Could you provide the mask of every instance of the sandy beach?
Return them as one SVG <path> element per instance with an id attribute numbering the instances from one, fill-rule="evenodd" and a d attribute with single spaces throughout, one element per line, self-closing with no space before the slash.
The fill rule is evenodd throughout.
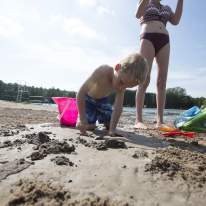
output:
<path id="1" fill-rule="evenodd" d="M 120 130 L 124 124 L 124 131 L 122 128 L 122 136 L 112 138 L 106 135 L 106 132 L 100 127 L 93 132 L 89 132 L 89 136 L 81 136 L 78 130 L 60 126 L 56 117 L 58 112 L 49 105 L 45 106 L 39 105 L 15 103 L 0 101 L 0 206 L 30 205 L 61 206 L 68 205 L 77 206 L 115 206 L 132 205 L 136 206 L 140 205 L 157 206 L 205 205 L 206 199 L 206 148 L 205 144 L 206 136 L 205 134 L 198 135 L 196 141 L 188 141 L 181 139 L 170 139 L 166 140 L 160 137 L 160 133 L 152 128 L 145 131 L 135 131 L 131 129 L 134 122 L 127 116 L 123 114 L 119 124 Z"/>

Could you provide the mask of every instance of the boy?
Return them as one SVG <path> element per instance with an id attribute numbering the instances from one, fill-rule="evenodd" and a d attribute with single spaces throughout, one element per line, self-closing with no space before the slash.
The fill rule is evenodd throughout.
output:
<path id="1" fill-rule="evenodd" d="M 99 123 L 103 123 L 109 130 L 109 135 L 114 136 L 116 127 L 120 117 L 122 110 L 124 97 L 124 93 L 126 88 L 130 88 L 143 83 L 145 81 L 148 71 L 148 66 L 146 60 L 139 54 L 135 53 L 130 55 L 126 58 L 121 61 L 117 64 L 115 68 L 107 65 L 103 65 L 97 68 L 92 74 L 84 83 L 81 87 L 77 95 L 78 102 L 79 118 L 78 128 L 82 134 L 86 134 L 86 130 L 93 130 L 96 126 L 97 119 Z M 112 108 L 108 101 L 108 97 L 114 90 L 116 93 L 113 112 L 112 113 Z"/>

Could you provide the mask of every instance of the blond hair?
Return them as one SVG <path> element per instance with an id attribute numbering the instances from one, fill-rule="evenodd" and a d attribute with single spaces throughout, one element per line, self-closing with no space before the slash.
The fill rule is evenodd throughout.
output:
<path id="1" fill-rule="evenodd" d="M 121 61 L 120 60 L 121 67 L 120 71 L 124 72 L 130 75 L 131 78 L 135 81 L 137 81 L 137 84 L 142 84 L 145 80 L 149 70 L 147 61 L 142 55 L 137 53 L 133 53 L 128 56 Z"/>

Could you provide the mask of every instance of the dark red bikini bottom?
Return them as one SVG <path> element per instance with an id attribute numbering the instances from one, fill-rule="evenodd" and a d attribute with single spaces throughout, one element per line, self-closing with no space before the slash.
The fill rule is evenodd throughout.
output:
<path id="1" fill-rule="evenodd" d="M 159 51 L 160 51 L 162 47 L 169 43 L 169 35 L 161 33 L 144 33 L 140 35 L 140 39 L 146 39 L 150 41 L 153 45 L 155 50 L 155 57 Z"/>

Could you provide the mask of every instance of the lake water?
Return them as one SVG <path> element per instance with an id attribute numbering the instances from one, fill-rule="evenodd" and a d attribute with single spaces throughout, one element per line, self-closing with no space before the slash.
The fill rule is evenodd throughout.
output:
<path id="1" fill-rule="evenodd" d="M 135 119 L 136 110 L 135 107 L 124 107 L 123 110 L 123 112 L 121 116 L 121 119 L 124 119 L 124 121 L 127 125 L 131 124 L 134 125 Z M 186 110 L 169 109 L 165 109 L 164 112 L 164 120 L 167 124 L 167 122 L 172 123 L 181 113 L 185 111 Z M 143 120 L 147 122 L 152 122 L 156 121 L 156 109 L 154 108 L 144 108 L 143 111 Z M 57 105 L 55 104 L 50 104 L 50 107 L 57 111 Z M 48 104 L 44 105 L 47 107 L 48 107 Z"/>
<path id="2" fill-rule="evenodd" d="M 183 111 L 184 113 L 184 110 L 170 109 L 165 109 L 164 112 L 164 121 L 167 122 L 174 122 L 174 121 L 178 115 L 179 116 Z M 156 120 L 156 109 L 152 108 L 144 108 L 143 111 L 143 119 L 148 122 L 152 122 Z M 135 119 L 135 117 L 136 109 L 133 107 L 124 107 L 123 111 L 123 115 L 125 116 L 129 116 L 133 119 Z"/>
<path id="3" fill-rule="evenodd" d="M 136 113 L 136 109 L 133 107 L 125 107 L 124 106 L 122 115 L 121 115 L 119 123 L 118 122 L 119 127 L 123 128 L 127 130 L 133 130 L 136 119 L 135 115 Z M 164 112 L 164 122 L 169 125 L 173 125 L 174 120 L 185 110 L 167 109 L 165 109 Z M 151 123 L 155 126 L 154 121 L 156 121 L 156 109 L 152 108 L 144 108 L 143 111 L 143 121 L 146 123 Z"/>

